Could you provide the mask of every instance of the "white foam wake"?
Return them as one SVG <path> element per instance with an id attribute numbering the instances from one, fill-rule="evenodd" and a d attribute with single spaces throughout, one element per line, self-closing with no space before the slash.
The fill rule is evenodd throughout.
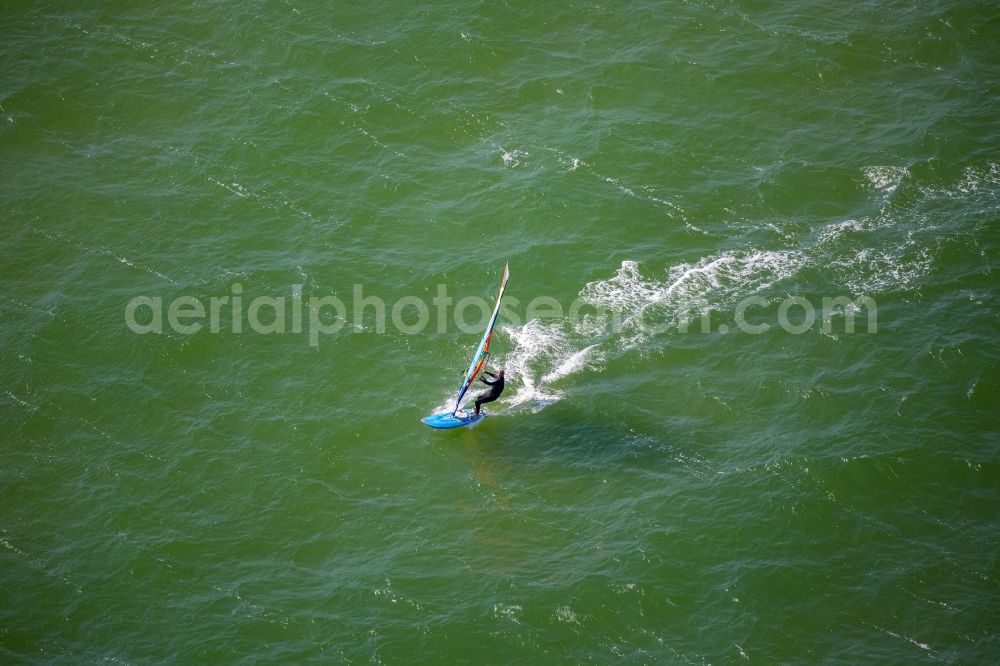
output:
<path id="1" fill-rule="evenodd" d="M 576 352 L 562 319 L 547 321 L 534 319 L 521 326 L 503 330 L 515 345 L 504 364 L 505 373 L 511 382 L 517 386 L 516 391 L 506 401 L 508 408 L 527 404 L 536 410 L 559 399 L 563 392 L 549 385 L 554 379 L 546 380 L 547 375 Z"/>
<path id="2" fill-rule="evenodd" d="M 723 308 L 795 274 L 807 261 L 799 252 L 761 251 L 734 251 L 671 267 L 664 280 L 643 276 L 638 262 L 625 260 L 611 278 L 588 283 L 579 291 L 579 299 L 590 306 L 588 312 L 576 318 L 534 319 L 520 326 L 502 329 L 515 345 L 505 362 L 508 376 L 516 389 L 505 402 L 509 408 L 528 404 L 534 411 L 560 399 L 565 393 L 565 379 L 580 372 L 602 370 L 607 359 L 644 345 L 656 332 L 680 328 L 684 322 L 708 308 Z"/>

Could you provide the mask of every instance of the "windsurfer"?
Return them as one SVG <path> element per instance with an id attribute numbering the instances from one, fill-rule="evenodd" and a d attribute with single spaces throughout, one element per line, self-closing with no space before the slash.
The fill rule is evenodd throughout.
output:
<path id="1" fill-rule="evenodd" d="M 478 395 L 475 400 L 475 415 L 480 414 L 480 409 L 482 404 L 494 401 L 498 399 L 504 389 L 504 369 L 502 368 L 495 374 L 489 371 L 484 371 L 484 374 L 494 377 L 493 382 L 481 376 L 479 380 L 491 387 L 488 390 Z"/>

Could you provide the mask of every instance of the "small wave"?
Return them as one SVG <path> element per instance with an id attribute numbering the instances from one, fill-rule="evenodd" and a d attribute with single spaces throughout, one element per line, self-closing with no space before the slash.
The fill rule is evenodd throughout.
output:
<path id="1" fill-rule="evenodd" d="M 577 625 L 581 624 L 579 619 L 575 612 L 568 606 L 561 606 L 554 612 L 553 617 L 557 622 Z"/>
<path id="2" fill-rule="evenodd" d="M 499 619 L 504 619 L 516 624 L 520 624 L 520 620 L 519 617 L 523 609 L 520 605 L 514 604 L 505 604 L 499 603 L 494 605 L 492 616 Z"/>
<path id="3" fill-rule="evenodd" d="M 843 235 L 851 233 L 857 233 L 869 230 L 871 226 L 863 221 L 852 219 L 848 219 L 826 226 L 820 232 L 817 239 L 819 244 L 831 243 Z"/>
<path id="4" fill-rule="evenodd" d="M 845 288 L 854 294 L 867 295 L 910 289 L 916 280 L 930 271 L 933 258 L 926 248 L 915 252 L 914 256 L 906 256 L 906 252 L 909 248 L 905 246 L 894 252 L 864 248 L 851 257 L 836 259 L 831 262 L 831 267 L 838 273 Z"/>
<path id="5" fill-rule="evenodd" d="M 956 182 L 945 184 L 938 183 L 932 184 L 919 184 L 918 189 L 927 199 L 933 202 L 955 200 L 964 201 L 971 197 L 979 197 L 995 205 L 998 194 L 997 187 L 1000 183 L 1000 163 L 994 162 L 988 162 L 982 165 L 971 165 L 964 168 L 961 177 Z"/>
<path id="6" fill-rule="evenodd" d="M 870 166 L 862 168 L 862 172 L 868 181 L 875 189 L 889 194 L 893 193 L 902 181 L 909 173 L 905 167 L 889 166 Z"/>
<path id="7" fill-rule="evenodd" d="M 523 157 L 529 156 L 527 152 L 519 150 L 514 150 L 508 151 L 502 148 L 500 150 L 501 154 L 501 158 L 504 165 L 511 168 L 519 166 Z"/>
<path id="8" fill-rule="evenodd" d="M 964 172 L 962 181 L 956 187 L 957 192 L 961 194 L 973 194 L 978 192 L 981 187 L 1000 185 L 1000 164 L 991 162 L 981 168 L 971 167 L 967 167 Z"/>

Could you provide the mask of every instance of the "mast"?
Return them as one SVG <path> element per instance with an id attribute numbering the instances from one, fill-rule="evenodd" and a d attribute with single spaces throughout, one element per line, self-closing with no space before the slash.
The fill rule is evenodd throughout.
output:
<path id="1" fill-rule="evenodd" d="M 492 340 L 493 331 L 495 326 L 504 292 L 509 276 L 509 263 L 505 263 L 500 288 L 495 306 L 483 337 L 472 358 L 471 362 L 457 396 L 453 412 L 457 412 L 464 396 L 475 379 L 483 368 L 489 356 L 489 350 Z"/>

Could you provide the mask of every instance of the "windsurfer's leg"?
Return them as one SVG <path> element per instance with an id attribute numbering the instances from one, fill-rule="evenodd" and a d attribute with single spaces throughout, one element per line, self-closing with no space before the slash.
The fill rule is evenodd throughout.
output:
<path id="1" fill-rule="evenodd" d="M 475 413 L 479 415 L 481 404 L 489 403 L 497 400 L 499 396 L 490 391 L 491 392 L 486 392 L 478 396 L 475 401 L 475 405 L 476 409 Z"/>

